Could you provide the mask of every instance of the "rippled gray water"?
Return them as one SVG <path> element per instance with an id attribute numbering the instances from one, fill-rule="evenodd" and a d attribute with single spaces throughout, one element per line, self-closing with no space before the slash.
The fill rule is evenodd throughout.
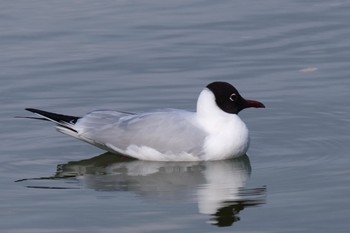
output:
<path id="1" fill-rule="evenodd" d="M 350 41 L 350 2 L 345 0 L 325 1 L 214 1 L 185 1 L 21 1 L 2 1 L 0 17 L 0 97 L 1 101 L 0 182 L 0 232 L 262 232 L 348 232 L 350 214 L 349 135 Z M 163 163 L 129 160 L 110 154 L 56 132 L 47 123 L 14 118 L 19 115 L 27 115 L 23 108 L 32 107 L 75 115 L 80 115 L 95 109 L 114 109 L 137 112 L 154 108 L 170 107 L 194 110 L 197 96 L 203 87 L 213 80 L 224 80 L 236 85 L 244 96 L 262 101 L 267 109 L 249 109 L 240 113 L 251 131 L 251 144 L 247 157 L 230 161 L 183 163 Z"/>

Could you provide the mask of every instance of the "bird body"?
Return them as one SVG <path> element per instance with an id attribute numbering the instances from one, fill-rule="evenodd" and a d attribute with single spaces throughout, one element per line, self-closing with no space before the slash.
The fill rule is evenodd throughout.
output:
<path id="1" fill-rule="evenodd" d="M 91 112 L 82 117 L 77 117 L 57 114 L 35 109 L 26 109 L 56 123 L 56 127 L 59 131 L 113 153 L 119 153 L 142 160 L 165 161 L 187 161 L 210 160 L 220 160 L 242 156 L 246 153 L 249 145 L 249 135 L 247 127 L 237 114 L 242 109 L 248 107 L 265 107 L 260 102 L 243 99 L 235 88 L 228 83 L 220 82 L 211 83 L 200 93 L 197 103 L 197 112 L 192 112 L 175 109 L 165 109 L 137 114 L 107 110 L 99 110 Z"/>

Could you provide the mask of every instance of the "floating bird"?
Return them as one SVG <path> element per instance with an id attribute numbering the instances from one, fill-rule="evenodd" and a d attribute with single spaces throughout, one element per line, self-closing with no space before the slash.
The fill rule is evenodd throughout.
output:
<path id="1" fill-rule="evenodd" d="M 58 114 L 31 108 L 25 109 L 40 116 L 40 118 L 34 117 L 32 118 L 47 120 L 56 124 L 56 130 L 113 153 L 121 154 L 141 160 L 164 161 L 196 161 L 221 160 L 238 157 L 246 154 L 249 146 L 249 133 L 245 124 L 237 114 L 242 110 L 249 107 L 264 108 L 264 104 L 254 100 L 246 100 L 239 93 L 236 88 L 226 82 L 213 82 L 206 86 L 201 92 L 198 98 L 196 112 L 174 109 L 165 109 L 140 113 L 131 113 L 108 110 L 99 110 L 91 112 L 82 117 Z"/>

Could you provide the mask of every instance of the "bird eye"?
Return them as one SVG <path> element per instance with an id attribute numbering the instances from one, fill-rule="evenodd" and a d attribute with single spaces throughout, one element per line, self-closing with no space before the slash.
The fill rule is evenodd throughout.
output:
<path id="1" fill-rule="evenodd" d="M 232 93 L 229 98 L 233 103 L 235 101 L 237 96 L 236 95 L 235 93 Z"/>

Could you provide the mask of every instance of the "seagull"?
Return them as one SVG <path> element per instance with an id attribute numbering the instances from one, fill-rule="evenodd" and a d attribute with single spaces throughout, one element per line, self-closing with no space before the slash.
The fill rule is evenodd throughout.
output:
<path id="1" fill-rule="evenodd" d="M 246 125 L 237 114 L 243 109 L 252 107 L 257 108 L 265 108 L 264 104 L 258 101 L 244 99 L 234 86 L 226 82 L 217 81 L 209 84 L 200 92 L 197 102 L 196 112 L 174 109 L 164 109 L 140 113 L 132 113 L 109 110 L 98 110 L 88 113 L 82 117 L 59 114 L 32 108 L 25 109 L 41 117 L 29 117 L 30 118 L 46 120 L 54 123 L 58 131 L 76 138 L 112 153 L 124 155 L 141 160 L 160 161 L 199 161 L 222 160 L 239 157 L 246 154 L 249 146 L 249 132 Z"/>

